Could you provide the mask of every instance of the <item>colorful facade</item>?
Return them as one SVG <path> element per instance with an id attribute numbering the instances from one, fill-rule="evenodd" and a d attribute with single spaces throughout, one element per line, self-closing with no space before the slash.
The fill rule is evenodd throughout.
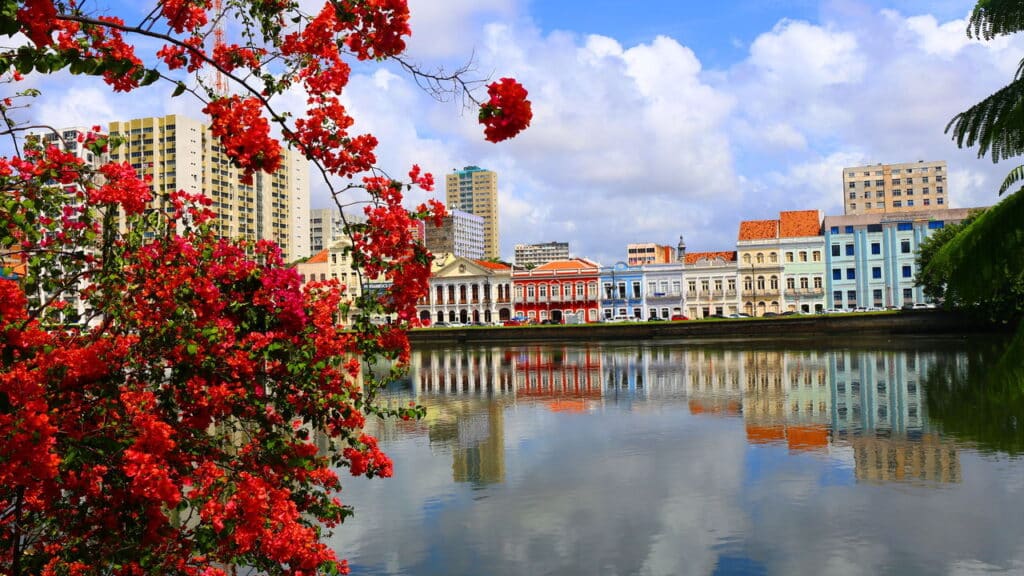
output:
<path id="1" fill-rule="evenodd" d="M 426 324 L 441 322 L 477 323 L 492 324 L 507 320 L 512 317 L 511 280 L 511 267 L 505 264 L 450 255 L 435 261 L 430 278 L 430 289 L 427 297 L 420 300 L 418 307 L 418 317 Z"/>
<path id="2" fill-rule="evenodd" d="M 601 268 L 600 275 L 601 296 L 600 303 L 602 320 L 625 319 L 644 320 L 644 295 L 643 291 L 644 281 L 642 269 L 638 266 L 630 266 L 623 262 L 619 262 L 612 266 Z"/>
<path id="3" fill-rule="evenodd" d="M 824 238 L 821 231 L 822 214 L 816 210 L 780 212 L 779 252 L 783 263 L 783 307 L 785 311 L 804 313 L 819 313 L 825 311 L 824 260 Z"/>
<path id="4" fill-rule="evenodd" d="M 673 316 L 682 315 L 685 308 L 684 294 L 682 288 L 684 266 L 682 262 L 672 262 L 661 264 L 648 264 L 641 267 L 644 291 L 643 296 L 643 307 L 647 312 L 644 318 L 649 319 L 657 317 L 667 321 Z"/>
<path id="5" fill-rule="evenodd" d="M 734 250 L 720 252 L 706 252 L 684 253 L 683 258 L 684 275 L 686 291 L 685 296 L 685 315 L 692 320 L 716 315 L 723 316 L 740 313 L 740 294 L 737 288 L 738 280 L 737 254 Z"/>
<path id="6" fill-rule="evenodd" d="M 829 309 L 844 309 L 899 307 L 926 303 L 922 288 L 915 285 L 916 265 L 915 260 L 920 244 L 936 230 L 967 218 L 975 209 L 944 209 L 935 211 L 900 214 L 875 214 L 825 217 L 824 224 L 826 255 L 826 286 Z"/>
<path id="7" fill-rule="evenodd" d="M 576 258 L 547 263 L 530 270 L 514 270 L 512 276 L 516 316 L 527 318 L 536 321 L 552 320 L 559 323 L 582 323 L 597 322 L 599 318 L 600 300 L 598 291 L 599 265 L 587 259 Z"/>
<path id="8" fill-rule="evenodd" d="M 741 294 L 742 312 L 752 316 L 762 316 L 766 313 L 780 313 L 782 309 L 782 281 L 783 267 L 780 256 L 778 237 L 779 233 L 779 220 L 774 220 L 741 221 L 737 243 L 738 269 L 741 279 Z"/>

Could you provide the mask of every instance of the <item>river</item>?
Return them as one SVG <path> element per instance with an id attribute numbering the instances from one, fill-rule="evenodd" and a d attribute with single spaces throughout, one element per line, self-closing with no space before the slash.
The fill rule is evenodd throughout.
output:
<path id="1" fill-rule="evenodd" d="M 765 342 L 664 342 L 417 347 L 408 379 L 387 389 L 386 402 L 426 404 L 429 414 L 418 422 L 392 422 L 372 428 L 394 462 L 394 478 L 369 480 L 346 477 L 342 501 L 356 507 L 356 513 L 329 540 L 355 574 L 435 575 L 932 574 L 1024 573 L 1024 384 L 991 378 L 991 369 L 1003 343 L 997 339 L 944 337 L 802 345 Z"/>

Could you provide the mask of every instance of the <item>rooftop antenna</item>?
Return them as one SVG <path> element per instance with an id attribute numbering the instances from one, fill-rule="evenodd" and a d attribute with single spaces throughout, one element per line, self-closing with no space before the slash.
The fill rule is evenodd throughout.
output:
<path id="1" fill-rule="evenodd" d="M 215 14 L 216 22 L 213 32 L 214 44 L 214 52 L 225 45 L 224 37 L 223 16 L 223 0 L 213 0 L 213 9 Z M 226 76 L 220 69 L 216 69 L 213 83 L 213 90 L 219 96 L 226 96 L 228 92 L 228 84 Z"/>

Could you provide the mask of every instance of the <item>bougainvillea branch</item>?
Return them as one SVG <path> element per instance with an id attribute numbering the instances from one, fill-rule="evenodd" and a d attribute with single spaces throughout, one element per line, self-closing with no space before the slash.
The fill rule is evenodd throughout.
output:
<path id="1" fill-rule="evenodd" d="M 405 181 L 390 177 L 377 163 L 375 137 L 354 132 L 356 123 L 341 102 L 353 61 L 394 61 L 421 82 L 428 78 L 400 59 L 410 30 L 406 0 L 328 0 L 318 12 L 306 14 L 293 0 L 226 0 L 217 14 L 210 0 L 160 0 L 136 26 L 110 14 L 90 14 L 72 0 L 0 0 L 0 35 L 28 38 L 20 47 L 0 52 L 0 75 L 13 94 L 0 99 L 4 133 L 15 138 L 15 156 L 0 159 L 0 557 L 0 573 L 62 575 L 225 574 L 241 567 L 265 574 L 334 574 L 347 572 L 347 563 L 322 540 L 353 511 L 340 500 L 341 468 L 354 475 L 390 476 L 391 462 L 364 428 L 368 418 L 421 416 L 422 407 L 388 408 L 374 401 L 382 380 L 366 368 L 384 360 L 398 375 L 410 357 L 405 331 L 416 324 L 415 303 L 426 291 L 432 256 L 409 233 L 415 220 L 439 220 L 446 211 L 434 200 L 408 210 L 402 193 L 413 187 L 431 191 L 434 179 L 414 164 Z M 384 280 L 388 288 L 351 297 L 337 281 L 303 283 L 275 244 L 219 237 L 209 196 L 181 191 L 158 194 L 130 165 L 107 160 L 121 142 L 94 129 L 80 138 L 92 162 L 35 136 L 24 140 L 13 114 L 34 91 L 12 91 L 24 77 L 60 72 L 101 77 L 113 91 L 130 92 L 164 80 L 202 101 L 213 135 L 242 173 L 243 182 L 280 167 L 283 146 L 297 150 L 316 167 L 340 209 L 356 187 L 369 194 L 364 223 L 347 227 L 359 275 Z M 512 79 L 492 83 L 479 113 L 488 141 L 512 137 L 530 124 L 532 113 L 525 89 Z M 276 97 L 296 88 L 306 94 L 305 109 L 294 118 L 276 109 Z M 213 28 L 227 21 L 239 28 L 238 41 L 206 47 Z M 234 88 L 226 93 L 208 80 L 215 73 L 227 78 Z M 434 78 L 465 89 L 473 84 L 457 75 Z M 136 49 L 155 40 L 162 44 L 149 55 Z M 369 319 L 383 313 L 395 320 L 380 326 Z M 166 209 L 148 210 L 157 199 Z"/>

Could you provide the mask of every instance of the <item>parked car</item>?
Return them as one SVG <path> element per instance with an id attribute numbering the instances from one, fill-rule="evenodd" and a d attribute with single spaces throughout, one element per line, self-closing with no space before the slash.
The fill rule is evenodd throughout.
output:
<path id="1" fill-rule="evenodd" d="M 526 325 L 526 318 L 512 318 L 506 321 L 502 324 L 507 327 L 516 327 Z"/>
<path id="2" fill-rule="evenodd" d="M 652 316 L 648 318 L 649 323 L 650 322 L 657 322 L 664 321 L 664 319 L 660 317 L 656 316 Z"/>
<path id="3" fill-rule="evenodd" d="M 678 314 L 671 316 L 671 321 L 686 321 L 690 319 L 684 315 Z"/>
<path id="4" fill-rule="evenodd" d="M 540 322 L 541 325 L 559 325 L 562 323 L 558 321 L 553 319 L 545 319 L 541 321 Z"/>
<path id="5" fill-rule="evenodd" d="M 761 316 L 764 318 L 776 317 L 780 315 L 779 314 L 774 312 L 766 312 Z"/>

